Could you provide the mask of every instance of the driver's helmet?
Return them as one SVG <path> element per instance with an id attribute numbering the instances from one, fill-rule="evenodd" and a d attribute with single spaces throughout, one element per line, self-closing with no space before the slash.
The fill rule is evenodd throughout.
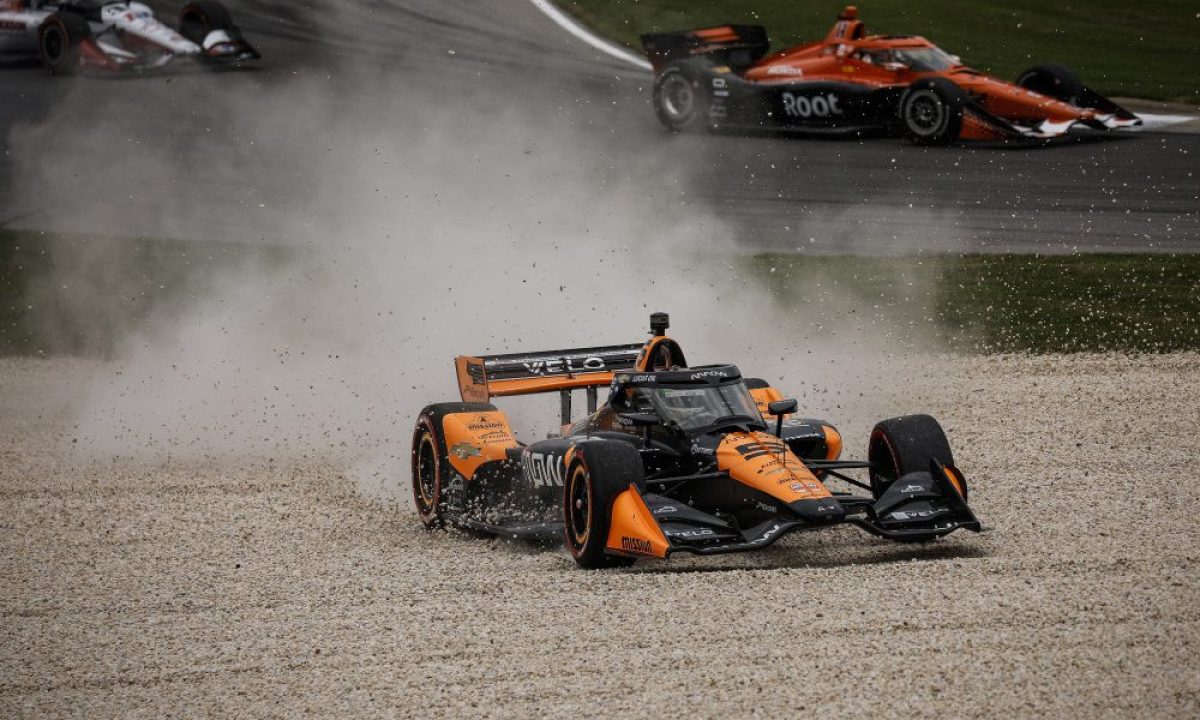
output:
<path id="1" fill-rule="evenodd" d="M 609 404 L 621 411 L 652 409 L 652 405 L 648 399 L 638 393 L 638 389 L 629 385 L 622 384 L 614 380 L 610 386 Z"/>

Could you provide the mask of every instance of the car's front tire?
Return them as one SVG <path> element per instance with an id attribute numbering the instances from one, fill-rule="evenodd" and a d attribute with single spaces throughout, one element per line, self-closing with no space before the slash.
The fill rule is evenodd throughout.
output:
<path id="1" fill-rule="evenodd" d="M 628 566 L 635 562 L 635 558 L 608 555 L 605 551 L 611 523 L 612 504 L 618 495 L 643 477 L 643 468 L 639 454 L 632 444 L 616 441 L 578 444 L 567 470 L 563 494 L 564 538 L 567 549 L 580 567 L 591 569 Z"/>
<path id="2" fill-rule="evenodd" d="M 936 460 L 943 465 L 954 466 L 954 459 L 945 433 L 939 422 L 929 415 L 919 414 L 883 420 L 876 424 L 870 436 L 868 451 L 868 459 L 871 464 L 869 476 L 873 495 L 876 499 L 880 498 L 892 483 L 909 472 L 929 472 L 931 460 Z M 966 497 L 966 486 L 964 481 L 961 488 L 961 494 Z"/>
<path id="3" fill-rule="evenodd" d="M 900 104 L 900 117 L 906 136 L 913 142 L 920 145 L 945 145 L 959 138 L 962 127 L 964 109 L 970 100 L 963 90 L 952 82 L 943 78 L 930 78 L 914 82 L 903 95 Z"/>

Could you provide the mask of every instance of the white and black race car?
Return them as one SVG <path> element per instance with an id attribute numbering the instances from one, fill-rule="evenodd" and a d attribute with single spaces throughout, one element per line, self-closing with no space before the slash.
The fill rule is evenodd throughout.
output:
<path id="1" fill-rule="evenodd" d="M 104 0 L 0 0 L 0 58 L 35 57 L 53 74 L 68 74 L 91 68 L 107 71 L 140 70 L 161 67 L 177 57 L 187 57 L 210 62 L 237 62 L 260 58 L 260 53 L 243 38 L 225 6 L 214 0 L 195 0 L 184 5 L 180 12 L 178 31 L 157 19 L 149 6 L 138 2 L 111 2 Z"/>

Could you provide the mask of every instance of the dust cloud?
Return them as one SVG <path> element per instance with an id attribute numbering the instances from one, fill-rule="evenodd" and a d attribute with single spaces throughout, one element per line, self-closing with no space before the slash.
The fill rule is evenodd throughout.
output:
<path id="1" fill-rule="evenodd" d="M 895 349 L 889 335 L 848 322 L 844 331 L 809 339 L 803 308 L 781 308 L 733 249 L 732 230 L 714 215 L 680 203 L 666 175 L 687 175 L 686 163 L 665 148 L 654 154 L 624 150 L 580 124 L 577 112 L 542 112 L 551 102 L 504 100 L 482 89 L 452 98 L 377 74 L 351 87 L 323 75 L 301 74 L 282 83 L 226 83 L 205 93 L 206 116 L 179 115 L 177 130 L 108 112 L 100 123 L 62 134 L 62 121 L 18 129 L 15 148 L 44 148 L 12 159 L 23 188 L 50 188 L 69 211 L 55 214 L 64 229 L 97 233 L 259 243 L 286 248 L 286 252 L 255 257 L 222 272 L 203 292 L 157 308 L 120 346 L 114 359 L 78 401 L 75 446 L 84 453 L 164 462 L 262 457 L 277 461 L 334 458 L 371 493 L 390 497 L 404 480 L 411 422 L 423 404 L 457 399 L 451 359 L 457 354 L 506 352 L 632 342 L 644 336 L 649 311 L 666 310 L 692 364 L 727 361 L 797 391 L 813 413 L 842 413 L 841 395 L 857 398 L 856 384 Z M 555 425 L 552 403 L 507 403 L 524 438 L 533 440 Z M 147 84 L 137 91 L 175 115 L 170 84 Z M 73 261 L 91 273 L 122 273 L 102 256 L 84 252 Z M 824 298 L 851 318 L 857 299 Z"/>

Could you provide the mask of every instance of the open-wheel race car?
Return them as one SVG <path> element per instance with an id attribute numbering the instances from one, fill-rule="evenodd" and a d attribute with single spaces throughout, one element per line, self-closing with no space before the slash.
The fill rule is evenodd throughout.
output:
<path id="1" fill-rule="evenodd" d="M 149 6 L 139 2 L 114 2 L 110 0 L 0 0 L 0 57 L 36 56 L 52 74 L 70 74 L 89 68 L 105 71 L 143 70 L 160 67 L 179 56 L 216 64 L 227 64 L 260 58 L 258 51 L 245 40 L 227 8 L 215 0 L 194 0 L 185 4 L 180 11 L 177 30 L 158 20 Z"/>
<path id="2" fill-rule="evenodd" d="M 903 134 L 918 144 L 943 144 L 958 140 L 1045 140 L 1077 131 L 1127 130 L 1142 124 L 1137 116 L 1083 84 L 1072 70 L 1057 64 L 1040 64 L 1020 74 L 1014 84 L 971 69 L 921 36 L 868 35 L 855 7 L 846 7 L 824 39 L 768 54 L 769 43 L 765 27 L 754 25 L 729 25 L 685 31 L 642 35 L 642 43 L 656 74 L 652 101 L 661 124 L 674 131 L 702 128 L 833 135 Z"/>
<path id="3" fill-rule="evenodd" d="M 955 466 L 947 438 L 937 421 L 927 415 L 902 416 L 877 423 L 870 437 L 867 460 L 841 460 L 842 437 L 830 422 L 794 417 L 798 404 L 761 379 L 744 379 L 734 365 L 687 366 L 680 344 L 666 336 L 667 315 L 651 315 L 651 337 L 647 343 L 504 355 L 457 357 L 456 368 L 462 402 L 431 404 L 420 412 L 412 439 L 412 486 L 416 511 L 426 528 L 450 524 L 508 537 L 544 538 L 561 534 L 575 562 L 587 569 L 627 565 L 639 558 L 665 558 L 674 553 L 717 554 L 761 549 L 792 532 L 852 523 L 872 534 L 898 541 L 929 541 L 961 528 L 980 531 L 980 524 L 968 506 L 966 479 Z M 489 403 L 490 398 L 548 392 L 560 392 L 562 433 L 527 445 L 516 440 L 505 413 Z M 587 414 L 572 423 L 572 390 L 586 392 Z M 831 478 L 871 494 L 835 492 L 825 485 Z M 606 402 L 598 404 L 600 387 L 610 388 Z M 850 476 L 852 471 L 867 471 L 866 481 Z"/>

